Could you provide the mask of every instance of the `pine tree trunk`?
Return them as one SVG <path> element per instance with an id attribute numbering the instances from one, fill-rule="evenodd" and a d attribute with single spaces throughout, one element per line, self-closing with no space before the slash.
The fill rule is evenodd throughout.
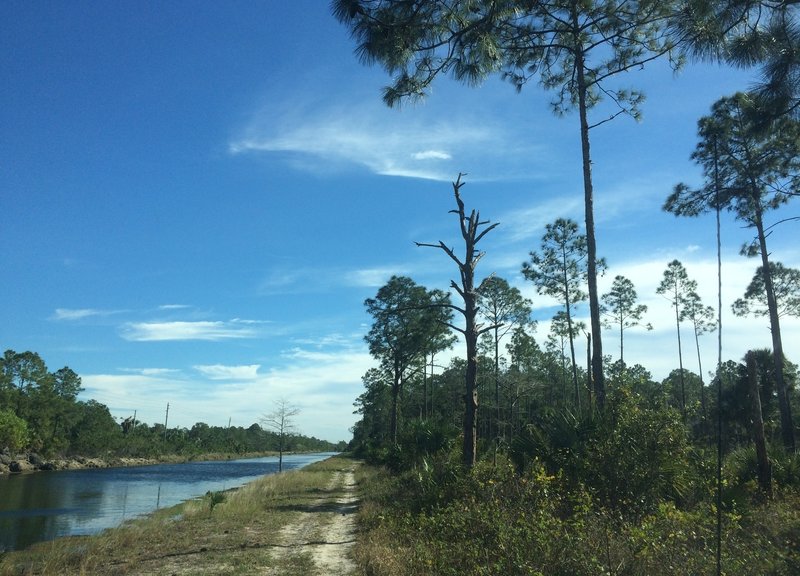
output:
<path id="1" fill-rule="evenodd" d="M 767 453 L 763 419 L 756 368 L 755 354 L 751 351 L 746 354 L 746 361 L 752 412 L 752 430 L 757 459 L 758 475 L 759 484 L 767 496 L 771 498 L 772 494 L 772 478 L 771 467 Z"/>
<path id="2" fill-rule="evenodd" d="M 592 381 L 591 360 L 592 356 L 591 349 L 591 333 L 586 333 L 587 339 L 587 413 L 591 414 L 592 410 Z"/>
<path id="3" fill-rule="evenodd" d="M 501 429 L 501 410 L 499 390 L 500 373 L 499 360 L 499 328 L 495 325 L 494 332 L 494 372 L 496 416 L 496 431 L 495 431 L 499 449 L 499 441 L 501 436 L 503 435 Z"/>
<path id="4" fill-rule="evenodd" d="M 576 52 L 575 68 L 577 73 L 577 84 L 583 169 L 587 255 L 588 286 L 592 343 L 592 374 L 597 406 L 602 410 L 604 406 L 605 396 L 599 299 L 597 281 L 597 254 L 593 210 L 593 185 L 592 181 L 589 130 L 587 114 L 587 84 L 584 67 L 584 54 L 579 48 Z M 580 30 L 577 11 L 573 11 L 572 17 L 575 45 L 579 45 Z"/>
<path id="5" fill-rule="evenodd" d="M 703 429 L 703 433 L 707 434 L 707 418 L 706 395 L 703 374 L 702 363 L 699 345 L 699 336 L 697 322 L 694 318 L 694 329 L 698 363 L 698 367 L 700 378 L 700 392 Z"/>
<path id="6" fill-rule="evenodd" d="M 782 440 L 786 449 L 791 452 L 795 452 L 795 440 L 793 423 L 784 372 L 784 359 L 779 317 L 769 264 L 769 260 L 761 212 L 759 207 L 755 214 L 755 219 L 761 256 L 764 282 L 769 314 L 773 351 L 775 376 L 781 423 Z"/>
<path id="7" fill-rule="evenodd" d="M 427 421 L 428 417 L 428 389 L 427 366 L 427 354 L 424 354 L 423 357 L 423 391 L 422 414 L 422 419 Z"/>
<path id="8" fill-rule="evenodd" d="M 568 333 L 572 373 L 572 379 L 575 397 L 575 403 L 576 409 L 580 410 L 580 403 L 579 388 L 577 374 L 577 367 L 574 342 L 570 305 L 568 296 L 567 295 L 566 305 L 566 309 Z"/>
<path id="9" fill-rule="evenodd" d="M 680 298 L 678 287 L 676 283 L 674 295 L 676 301 L 674 301 L 676 320 L 679 361 L 679 368 L 681 395 L 681 411 L 684 424 L 686 420 L 685 391 L 685 383 L 683 366 L 682 361 L 682 349 L 680 327 L 680 315 L 679 310 L 680 302 L 679 298 Z"/>
<path id="10" fill-rule="evenodd" d="M 398 412 L 399 396 L 401 381 L 401 373 L 399 367 L 395 366 L 394 371 L 394 375 L 392 389 L 392 399 L 390 419 L 390 432 L 391 440 L 393 445 L 397 445 L 398 429 Z"/>

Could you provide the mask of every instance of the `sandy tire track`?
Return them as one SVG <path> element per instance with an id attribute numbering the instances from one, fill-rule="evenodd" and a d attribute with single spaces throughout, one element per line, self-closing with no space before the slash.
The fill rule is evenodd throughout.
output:
<path id="1" fill-rule="evenodd" d="M 280 536 L 280 546 L 274 550 L 274 564 L 278 567 L 268 573 L 275 575 L 280 574 L 280 567 L 289 556 L 296 554 L 307 554 L 312 558 L 316 574 L 321 576 L 346 575 L 354 573 L 355 565 L 350 556 L 350 551 L 355 541 L 355 514 L 358 502 L 353 468 L 335 472 L 325 490 L 330 493 L 314 501 L 306 511 L 300 512 L 299 518 L 284 528 Z"/>

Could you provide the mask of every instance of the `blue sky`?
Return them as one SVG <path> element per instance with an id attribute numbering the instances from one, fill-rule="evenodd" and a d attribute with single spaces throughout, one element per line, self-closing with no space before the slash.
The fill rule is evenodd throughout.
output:
<path id="1" fill-rule="evenodd" d="M 52 371 L 67 364 L 83 377 L 84 397 L 102 401 L 117 418 L 133 414 L 150 423 L 162 421 L 169 401 L 171 427 L 197 423 L 249 426 L 284 396 L 301 407 L 296 423 L 301 432 L 334 441 L 348 438 L 363 373 L 374 364 L 362 339 L 371 323 L 362 306 L 392 274 L 406 274 L 428 287 L 446 288 L 456 271 L 440 251 L 414 247 L 414 241 L 456 243 L 451 181 L 465 172 L 464 200 L 499 227 L 485 238 L 479 275 L 500 274 L 533 299 L 542 343 L 555 306 L 521 278 L 520 265 L 538 245 L 546 223 L 563 216 L 583 222 L 581 169 L 576 115 L 556 119 L 547 107 L 550 96 L 533 84 L 519 94 L 495 77 L 473 90 L 442 79 L 426 101 L 389 110 L 380 102 L 380 89 L 390 81 L 381 69 L 360 65 L 347 30 L 332 18 L 326 1 L 262 2 L 9 2 L 0 4 L 0 269 L 0 347 L 39 352 Z M 748 87 L 756 73 L 706 65 L 688 65 L 678 76 L 659 64 L 621 79 L 647 92 L 642 123 L 623 117 L 592 131 L 598 250 L 610 263 L 600 291 L 607 291 L 616 273 L 633 280 L 655 330 L 626 333 L 626 361 L 645 364 L 659 380 L 677 366 L 675 328 L 668 302 L 654 293 L 666 264 L 675 257 L 685 264 L 707 304 L 716 304 L 713 218 L 679 220 L 659 209 L 676 182 L 700 183 L 700 172 L 688 159 L 696 143 L 696 122 L 718 98 Z M 758 263 L 737 255 L 752 233 L 728 217 L 724 224 L 725 357 L 739 359 L 749 347 L 771 346 L 766 320 L 733 318 L 728 304 L 742 294 Z M 796 224 L 783 224 L 769 237 L 773 258 L 800 267 Z M 784 346 L 789 359 L 799 361 L 800 321 L 784 319 Z M 703 340 L 705 367 L 714 366 L 715 336 Z M 617 342 L 610 331 L 604 339 L 606 353 L 617 354 Z M 686 345 L 687 368 L 695 369 L 694 350 Z M 781 217 L 799 214 L 796 203 L 782 210 Z"/>

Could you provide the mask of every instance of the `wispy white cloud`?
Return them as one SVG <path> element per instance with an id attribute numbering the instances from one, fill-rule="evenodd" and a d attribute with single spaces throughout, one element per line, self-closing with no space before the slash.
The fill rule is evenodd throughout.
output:
<path id="1" fill-rule="evenodd" d="M 669 190 L 665 182 L 669 182 L 673 174 L 654 173 L 642 174 L 626 174 L 615 175 L 611 182 L 606 184 L 596 184 L 595 197 L 595 210 L 598 220 L 605 222 L 616 222 L 620 215 L 633 211 L 646 212 L 650 214 L 658 213 Z"/>
<path id="2" fill-rule="evenodd" d="M 135 410 L 139 411 L 140 420 L 148 420 L 153 423 L 161 420 L 166 403 L 181 398 L 192 398 L 190 387 L 182 376 L 167 374 L 145 374 L 149 369 L 143 369 L 137 374 L 132 373 L 114 374 L 82 374 L 83 395 L 106 405 L 116 416 L 127 415 Z"/>
<path id="3" fill-rule="evenodd" d="M 546 225 L 561 217 L 581 220 L 583 205 L 583 198 L 576 194 L 548 198 L 527 207 L 502 214 L 496 220 L 501 223 L 497 231 L 511 242 L 517 242 L 541 236 Z"/>
<path id="4" fill-rule="evenodd" d="M 509 133 L 509 126 L 492 121 L 489 115 L 476 118 L 474 113 L 460 114 L 454 111 L 446 118 L 422 107 L 400 111 L 386 109 L 376 98 L 371 96 L 360 99 L 350 93 L 347 104 L 336 104 L 336 95 L 331 95 L 331 102 L 302 103 L 293 98 L 292 105 L 275 106 L 274 101 L 253 115 L 248 125 L 229 144 L 230 154 L 259 153 L 293 153 L 296 159 L 305 157 L 314 159 L 313 166 L 325 165 L 325 171 L 342 164 L 359 165 L 377 174 L 444 181 L 451 181 L 455 174 L 468 170 L 476 180 L 493 180 L 540 174 L 549 169 L 546 146 L 532 143 L 531 138 Z M 303 168 L 313 169 L 310 163 Z"/>
<path id="5" fill-rule="evenodd" d="M 205 377 L 211 380 L 252 380 L 258 377 L 259 364 L 231 366 L 217 364 L 215 365 L 195 365 L 193 368 Z"/>
<path id="6" fill-rule="evenodd" d="M 269 272 L 261 282 L 258 288 L 259 294 L 264 295 L 308 293 L 323 292 L 337 286 L 358 287 L 377 287 L 382 285 L 393 275 L 408 275 L 412 273 L 412 267 L 406 264 L 393 264 L 347 270 L 333 267 L 327 268 L 320 268 L 300 267 L 291 269 L 285 268 L 276 269 Z M 414 265 L 413 269 L 419 271 L 422 265 Z"/>
<path id="7" fill-rule="evenodd" d="M 237 320 L 227 322 L 219 321 L 188 321 L 127 323 L 123 326 L 121 334 L 124 339 L 131 341 L 160 341 L 183 340 L 196 340 L 215 341 L 257 337 L 257 331 L 251 324 Z"/>
<path id="8" fill-rule="evenodd" d="M 416 160 L 426 160 L 430 159 L 437 160 L 448 160 L 452 158 L 452 155 L 446 152 L 441 151 L 437 150 L 425 150 L 427 151 L 416 152 L 411 156 Z"/>
<path id="9" fill-rule="evenodd" d="M 392 275 L 402 275 L 409 274 L 410 271 L 408 267 L 398 265 L 396 266 L 385 266 L 355 270 L 345 273 L 344 278 L 346 283 L 351 286 L 370 287 L 378 287 L 383 285 Z"/>
<path id="10" fill-rule="evenodd" d="M 332 285 L 341 282 L 341 271 L 331 268 L 324 268 L 316 267 L 300 266 L 295 268 L 281 267 L 268 271 L 258 286 L 258 293 L 263 296 L 290 293 L 294 294 L 301 293 L 315 293 L 326 290 Z"/>
<path id="11" fill-rule="evenodd" d="M 595 183 L 594 202 L 594 215 L 596 224 L 606 230 L 610 224 L 619 228 L 636 224 L 639 220 L 625 218 L 634 214 L 659 212 L 664 190 L 660 178 L 648 174 L 648 178 L 622 176 L 609 185 Z M 498 230 L 512 242 L 541 237 L 546 225 L 559 218 L 570 218 L 580 223 L 582 230 L 585 219 L 584 197 L 582 180 L 574 178 L 563 186 L 556 194 L 551 191 L 536 202 L 501 215 L 496 219 L 502 224 Z"/>
<path id="12" fill-rule="evenodd" d="M 345 334 L 333 333 L 311 338 L 295 338 L 291 341 L 297 345 L 292 351 L 284 354 L 292 357 L 293 351 L 301 349 L 301 347 L 312 347 L 315 349 L 320 349 L 325 348 L 330 350 L 332 347 L 337 353 L 344 352 L 351 352 L 355 350 L 360 350 L 363 346 L 363 332 L 347 335 Z"/>
<path id="13" fill-rule="evenodd" d="M 179 369 L 166 368 L 127 368 L 120 370 L 127 373 L 139 374 L 145 376 L 154 376 L 158 377 L 163 376 L 178 376 L 182 373 Z"/>
<path id="14" fill-rule="evenodd" d="M 441 130 L 438 136 L 425 132 L 421 127 L 399 127 L 394 130 L 378 131 L 369 126 L 356 125 L 346 120 L 331 118 L 317 121 L 314 125 L 306 124 L 288 128 L 279 136 L 261 135 L 239 140 L 231 145 L 230 149 L 233 154 L 248 152 L 291 152 L 305 154 L 335 162 L 359 164 L 378 174 L 436 180 L 447 180 L 458 169 L 449 164 L 445 166 L 445 161 L 452 160 L 453 152 L 441 152 L 435 156 L 420 157 L 414 150 L 421 138 L 425 143 L 444 145 L 447 140 L 482 142 L 489 137 L 476 130 L 465 129 L 446 136 Z M 442 166 L 431 166 L 433 160 L 439 160 Z"/>
<path id="15" fill-rule="evenodd" d="M 119 313 L 119 311 L 105 310 L 90 308 L 77 309 L 57 308 L 51 318 L 58 321 L 70 321 L 79 320 L 90 317 L 107 316 Z"/>
<path id="16" fill-rule="evenodd" d="M 165 305 L 161 305 L 157 308 L 160 310 L 179 310 L 191 308 L 191 306 L 190 305 L 180 304 L 163 304 Z"/>

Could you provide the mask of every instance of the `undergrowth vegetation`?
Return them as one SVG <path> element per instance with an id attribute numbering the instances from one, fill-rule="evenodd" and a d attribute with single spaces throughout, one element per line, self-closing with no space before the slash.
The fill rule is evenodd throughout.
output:
<path id="1" fill-rule="evenodd" d="M 439 442 L 441 449 L 425 452 L 415 448 L 415 461 L 401 447 L 396 450 L 407 466 L 401 468 L 397 458 L 387 458 L 392 467 L 375 467 L 362 479 L 361 536 L 356 553 L 363 574 L 393 576 L 420 574 L 443 575 L 617 575 L 648 576 L 716 573 L 716 452 L 689 443 L 679 412 L 650 407 L 635 395 L 621 390 L 611 399 L 603 417 L 577 418 L 567 413 L 547 412 L 520 434 L 505 453 L 485 455 L 470 471 L 463 470 L 457 442 Z M 729 454 L 724 462 L 721 559 L 724 575 L 792 575 L 800 573 L 800 458 L 777 450 L 772 452 L 774 495 L 763 494 L 756 480 L 756 460 L 752 449 L 742 448 Z"/>
<path id="2" fill-rule="evenodd" d="M 384 474 L 372 481 L 381 487 L 367 492 L 373 500 L 362 506 L 361 521 L 366 533 L 359 546 L 358 559 L 365 574 L 398 575 L 422 574 L 473 575 L 523 574 L 528 575 L 636 575 L 715 574 L 715 508 L 707 501 L 683 508 L 668 500 L 661 500 L 652 511 L 637 517 L 605 505 L 585 487 L 569 487 L 563 476 L 550 476 L 538 465 L 518 476 L 509 461 L 479 464 L 471 473 L 455 477 L 437 466 L 410 471 L 396 477 Z M 724 514 L 722 560 L 725 574 L 758 574 L 791 575 L 800 572 L 800 499 L 796 492 L 788 491 L 769 504 L 752 503 L 744 509 L 729 508 Z"/>

